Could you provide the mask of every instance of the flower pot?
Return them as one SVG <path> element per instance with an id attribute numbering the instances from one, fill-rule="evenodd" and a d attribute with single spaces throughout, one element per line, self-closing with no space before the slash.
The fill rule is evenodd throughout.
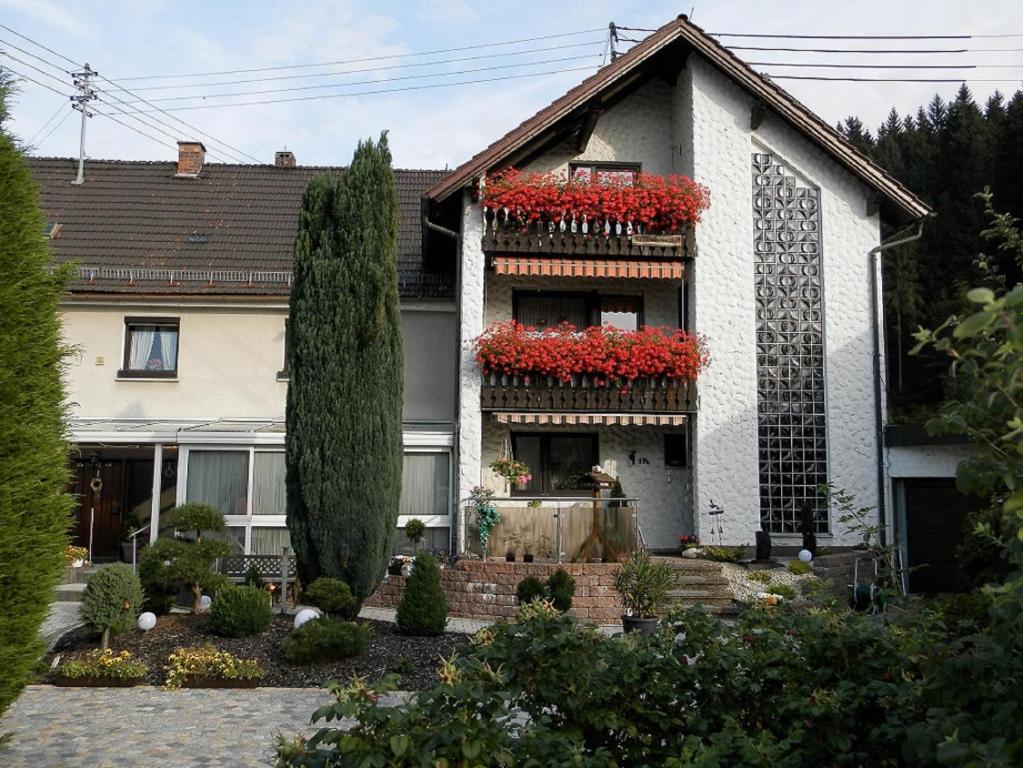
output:
<path id="1" fill-rule="evenodd" d="M 402 565 L 399 563 L 393 563 L 388 565 L 387 570 L 388 575 L 396 576 L 400 576 L 402 573 Z"/>
<path id="2" fill-rule="evenodd" d="M 77 559 L 71 562 L 71 568 L 82 568 L 85 563 L 85 559 Z"/>
<path id="3" fill-rule="evenodd" d="M 505 556 L 506 562 L 515 562 L 516 558 L 516 556 L 514 552 L 508 552 Z"/>
<path id="4" fill-rule="evenodd" d="M 523 562 L 528 563 L 532 563 L 534 560 L 534 555 L 530 553 L 525 553 L 523 556 Z"/>
<path id="5" fill-rule="evenodd" d="M 637 617 L 625 615 L 621 616 L 624 632 L 627 634 L 635 632 L 644 635 L 652 635 L 656 632 L 659 622 L 658 617 Z"/>

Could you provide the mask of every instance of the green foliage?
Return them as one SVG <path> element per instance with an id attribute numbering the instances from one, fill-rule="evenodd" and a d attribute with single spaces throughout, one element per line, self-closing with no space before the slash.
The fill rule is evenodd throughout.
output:
<path id="1" fill-rule="evenodd" d="M 38 634 L 64 566 L 63 558 L 73 501 L 63 490 L 68 478 L 63 384 L 61 374 L 67 351 L 62 345 L 58 306 L 70 273 L 65 266 L 50 272 L 50 250 L 42 234 L 45 222 L 37 197 L 37 191 L 12 137 L 4 131 L 10 77 L 0 72 L 0 260 L 5 278 L 0 283 L 0 510 L 0 696 L 0 715 L 19 693 L 43 649 Z"/>
<path id="2" fill-rule="evenodd" d="M 168 614 L 176 601 L 181 581 L 175 577 L 173 569 L 168 561 L 169 555 L 166 544 L 161 543 L 167 540 L 159 540 L 153 545 L 148 546 L 139 551 L 138 564 L 138 573 L 145 595 L 142 609 L 158 615 Z"/>
<path id="3" fill-rule="evenodd" d="M 535 600 L 545 598 L 547 594 L 547 590 L 543 582 L 538 578 L 534 576 L 528 576 L 519 582 L 516 588 L 516 596 L 519 603 L 524 604 L 532 602 Z"/>
<path id="4" fill-rule="evenodd" d="M 170 527 L 193 534 L 196 541 L 201 541 L 203 532 L 223 532 L 226 528 L 223 515 L 219 510 L 209 505 L 197 502 L 189 502 L 178 506 L 169 511 L 163 521 L 167 527 Z"/>
<path id="5" fill-rule="evenodd" d="M 568 611 L 572 605 L 572 599 L 575 593 L 575 581 L 565 570 L 558 568 L 547 580 L 547 592 L 555 608 L 562 613 Z"/>
<path id="6" fill-rule="evenodd" d="M 357 655 L 362 652 L 368 632 L 368 625 L 356 623 L 335 617 L 325 617 L 308 621 L 286 637 L 283 646 L 285 656 L 290 663 L 297 664 L 319 663 L 340 660 Z"/>
<path id="7" fill-rule="evenodd" d="M 787 563 L 786 567 L 789 572 L 796 575 L 807 575 L 812 572 L 812 568 L 810 564 L 797 560 L 791 560 Z"/>
<path id="8" fill-rule="evenodd" d="M 470 504 L 473 508 L 482 554 L 486 557 L 490 532 L 501 520 L 501 516 L 493 500 L 494 492 L 481 486 L 474 486 L 470 492 Z"/>
<path id="9" fill-rule="evenodd" d="M 417 549 L 419 544 L 425 536 L 426 531 L 426 527 L 422 520 L 417 518 L 413 518 L 406 523 L 404 530 L 405 535 L 413 545 L 413 552 Z"/>
<path id="10" fill-rule="evenodd" d="M 313 581 L 303 593 L 303 601 L 318 608 L 328 615 L 340 615 L 351 619 L 356 602 L 347 584 L 340 580 L 324 577 L 320 577 Z"/>
<path id="11" fill-rule="evenodd" d="M 102 648 L 106 649 L 110 635 L 116 635 L 133 627 L 143 602 L 142 584 L 129 565 L 117 563 L 100 569 L 90 577 L 82 596 L 80 616 L 84 624 L 93 630 L 102 633 Z"/>
<path id="12" fill-rule="evenodd" d="M 802 547 L 816 556 L 817 550 L 816 525 L 816 517 L 814 505 L 805 502 L 800 509 L 800 532 L 802 539 Z"/>
<path id="13" fill-rule="evenodd" d="M 324 175 L 311 180 L 303 198 L 294 250 L 294 281 L 290 300 L 286 454 L 287 520 L 301 581 L 308 584 L 320 575 L 344 580 L 360 603 L 374 591 L 392 551 L 401 488 L 403 360 L 398 299 L 396 242 L 397 218 L 396 192 L 386 134 L 377 142 L 360 142 L 350 166 L 336 186 Z"/>
<path id="14" fill-rule="evenodd" d="M 399 630 L 404 634 L 430 636 L 442 634 L 447 620 L 447 608 L 446 599 L 440 581 L 440 570 L 434 558 L 429 553 L 421 553 L 415 559 L 411 574 L 406 581 L 396 615 L 396 620 Z"/>
<path id="15" fill-rule="evenodd" d="M 239 659 L 229 652 L 218 649 L 211 644 L 190 648 L 177 648 L 168 658 L 168 663 L 166 667 L 165 688 L 171 690 L 179 688 L 190 678 L 208 678 L 230 680 L 260 680 L 264 675 L 264 671 L 257 661 L 249 659 Z"/>
<path id="16" fill-rule="evenodd" d="M 133 658 L 129 651 L 122 651 L 116 655 L 108 648 L 103 650 L 95 649 L 84 654 L 72 657 L 60 665 L 59 674 L 64 678 L 76 680 L 92 678 L 101 678 L 123 680 L 138 680 L 148 676 L 149 668 L 142 660 Z"/>
<path id="17" fill-rule="evenodd" d="M 636 551 L 621 566 L 615 573 L 613 579 L 613 587 L 618 593 L 620 601 L 628 614 L 635 617 L 648 618 L 656 616 L 667 604 L 669 592 L 674 585 L 674 571 L 664 560 L 655 560 L 645 551 Z"/>
<path id="18" fill-rule="evenodd" d="M 210 609 L 210 628 L 213 633 L 225 637 L 241 637 L 265 631 L 272 622 L 272 614 L 267 593 L 263 590 L 253 586 L 237 586 L 229 585 L 218 590 Z"/>
<path id="19" fill-rule="evenodd" d="M 728 546 L 705 546 L 704 551 L 708 559 L 718 562 L 733 563 L 737 563 L 744 559 L 746 554 L 746 548 L 741 546 L 732 547 Z"/>
<path id="20" fill-rule="evenodd" d="M 956 567 L 959 584 L 966 590 L 977 589 L 988 584 L 1002 583 L 1012 570 L 1012 564 L 1007 560 L 1003 542 L 1005 532 L 1003 523 L 1004 515 L 1001 503 L 983 508 L 967 516 L 962 539 L 956 549 Z"/>
<path id="21" fill-rule="evenodd" d="M 246 570 L 244 576 L 243 585 L 248 586 L 255 587 L 259 589 L 264 589 L 266 585 L 258 567 L 254 562 Z"/>
<path id="22" fill-rule="evenodd" d="M 757 571 L 752 571 L 747 574 L 749 579 L 755 582 L 766 584 L 771 582 L 772 577 L 769 571 L 765 570 L 761 570 Z"/>
<path id="23" fill-rule="evenodd" d="M 798 593 L 792 585 L 784 583 L 776 583 L 770 585 L 765 591 L 791 600 L 796 598 Z"/>
<path id="24" fill-rule="evenodd" d="M 230 546 L 224 542 L 210 539 L 191 541 L 175 539 L 160 539 L 145 548 L 141 556 L 140 570 L 151 576 L 157 585 L 163 584 L 166 591 L 158 594 L 177 595 L 177 585 L 183 582 L 188 585 L 193 595 L 192 613 L 199 613 L 201 596 L 205 593 L 214 593 L 229 582 L 215 570 L 216 561 L 231 554 Z"/>

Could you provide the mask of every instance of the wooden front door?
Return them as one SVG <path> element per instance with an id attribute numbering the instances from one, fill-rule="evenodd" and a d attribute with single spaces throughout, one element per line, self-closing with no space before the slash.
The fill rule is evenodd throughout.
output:
<path id="1" fill-rule="evenodd" d="M 73 492 L 78 500 L 77 511 L 77 524 L 75 530 L 76 545 L 89 547 L 91 519 L 92 537 L 92 555 L 95 560 L 118 560 L 121 529 L 124 461 L 119 459 L 100 459 L 94 462 L 87 459 L 74 461 Z"/>

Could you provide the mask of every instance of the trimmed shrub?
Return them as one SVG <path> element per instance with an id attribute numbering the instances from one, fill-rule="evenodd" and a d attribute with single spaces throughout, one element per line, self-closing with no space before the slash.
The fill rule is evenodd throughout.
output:
<path id="1" fill-rule="evenodd" d="M 789 572 L 796 575 L 806 575 L 811 573 L 812 569 L 810 564 L 797 560 L 792 560 L 788 562 L 786 567 Z"/>
<path id="2" fill-rule="evenodd" d="M 548 578 L 547 585 L 548 594 L 553 605 L 557 610 L 563 613 L 570 609 L 575 591 L 575 581 L 564 569 L 558 569 Z"/>
<path id="3" fill-rule="evenodd" d="M 725 546 L 707 546 L 704 548 L 707 557 L 711 560 L 718 562 L 733 563 L 737 563 L 745 557 L 746 548 L 742 546 L 733 547 Z"/>
<path id="4" fill-rule="evenodd" d="M 303 601 L 319 609 L 328 615 L 352 618 L 351 613 L 357 603 L 346 583 L 338 579 L 321 577 L 314 580 L 305 590 L 302 596 Z"/>
<path id="5" fill-rule="evenodd" d="M 535 576 L 528 576 L 519 582 L 516 588 L 516 595 L 517 599 L 520 604 L 526 604 L 532 602 L 537 599 L 546 597 L 546 588 L 543 582 Z"/>
<path id="6" fill-rule="evenodd" d="M 368 625 L 348 621 L 334 617 L 325 617 L 308 621 L 286 637 L 283 646 L 286 659 L 292 664 L 305 664 L 340 660 L 357 655 L 362 652 L 368 632 Z"/>
<path id="7" fill-rule="evenodd" d="M 255 587 L 260 589 L 264 589 L 266 585 L 258 567 L 255 563 L 252 563 L 245 572 L 244 576 L 243 585 L 248 586 Z"/>
<path id="8" fill-rule="evenodd" d="M 176 601 L 181 582 L 175 576 L 166 558 L 167 554 L 159 541 L 155 545 L 144 547 L 139 554 L 138 573 L 144 592 L 142 610 L 152 612 L 157 615 L 168 614 Z"/>
<path id="9" fill-rule="evenodd" d="M 133 626 L 143 603 L 143 591 L 139 579 L 128 565 L 119 563 L 103 567 L 91 576 L 83 593 L 80 615 L 85 625 L 102 634 L 101 648 L 106 650 L 111 634 L 116 635 L 129 629 Z"/>
<path id="10" fill-rule="evenodd" d="M 218 591 L 210 609 L 210 630 L 216 634 L 226 637 L 238 637 L 255 634 L 265 631 L 272 623 L 272 614 L 267 593 L 259 588 L 251 586 L 226 586 Z"/>
<path id="11" fill-rule="evenodd" d="M 402 634 L 432 636 L 443 633 L 447 618 L 447 605 L 440 581 L 440 570 L 434 558 L 429 553 L 421 553 L 415 559 L 411 575 L 407 579 L 396 617 L 398 627 Z"/>

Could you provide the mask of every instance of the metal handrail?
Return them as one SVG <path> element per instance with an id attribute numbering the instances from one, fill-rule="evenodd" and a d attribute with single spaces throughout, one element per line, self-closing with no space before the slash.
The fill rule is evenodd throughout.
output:
<path id="1" fill-rule="evenodd" d="M 590 502 L 594 501 L 595 496 L 531 496 L 522 495 L 518 496 L 498 496 L 488 497 L 488 500 L 493 502 L 510 501 L 520 501 L 527 502 L 531 501 L 552 502 Z M 600 501 L 627 502 L 638 502 L 642 500 L 638 497 L 621 497 L 599 496 L 595 498 Z M 474 499 L 468 498 L 461 501 L 463 505 L 471 505 Z"/>
<path id="2" fill-rule="evenodd" d="M 132 543 L 132 564 L 133 572 L 137 572 L 137 546 L 138 548 L 137 536 L 142 533 L 150 529 L 152 523 L 150 523 L 129 534 L 128 537 Z"/>

